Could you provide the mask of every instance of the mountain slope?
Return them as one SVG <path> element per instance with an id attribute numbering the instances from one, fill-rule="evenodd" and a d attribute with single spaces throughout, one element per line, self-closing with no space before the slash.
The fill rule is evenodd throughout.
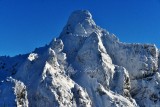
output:
<path id="1" fill-rule="evenodd" d="M 11 57 L 0 57 L 0 74 L 1 72 L 0 81 L 1 79 L 0 88 L 0 106 L 39 107 L 87 107 L 122 107 L 120 106 L 129 107 L 160 107 L 160 97 L 159 92 L 160 85 L 159 62 L 159 52 L 155 45 L 147 44 L 128 44 L 120 42 L 118 38 L 114 35 L 109 33 L 95 24 L 89 11 L 85 10 L 78 10 L 71 14 L 66 25 L 58 38 L 52 40 L 50 44 L 44 47 L 38 48 L 31 53 L 10 58 Z"/>

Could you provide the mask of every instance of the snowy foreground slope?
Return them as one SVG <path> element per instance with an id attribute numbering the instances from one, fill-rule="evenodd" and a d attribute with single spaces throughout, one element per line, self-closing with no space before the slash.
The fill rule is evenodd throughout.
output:
<path id="1" fill-rule="evenodd" d="M 85 10 L 79 10 L 72 13 L 66 25 L 58 38 L 53 39 L 50 44 L 44 47 L 38 48 L 29 54 L 14 56 L 16 57 L 0 57 L 0 107 L 75 107 L 160 107 L 160 78 L 159 67 L 160 63 L 159 56 L 159 52 L 155 45 L 147 44 L 128 44 L 120 42 L 116 36 L 112 34 L 110 34 L 105 30 L 96 25 L 92 18 L 91 14 Z"/>

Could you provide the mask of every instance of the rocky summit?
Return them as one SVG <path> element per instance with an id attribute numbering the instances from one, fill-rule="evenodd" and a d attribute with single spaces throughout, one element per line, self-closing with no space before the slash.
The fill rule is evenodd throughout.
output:
<path id="1" fill-rule="evenodd" d="M 0 107 L 160 107 L 160 69 L 159 71 L 160 64 L 159 51 L 155 45 L 149 44 L 136 44 L 122 43 L 115 35 L 96 25 L 90 12 L 86 10 L 77 10 L 71 14 L 66 25 L 58 38 L 54 38 L 49 44 L 43 47 L 37 48 L 31 53 L 22 55 L 18 55 L 14 57 L 2 56 L 0 58 Z"/>

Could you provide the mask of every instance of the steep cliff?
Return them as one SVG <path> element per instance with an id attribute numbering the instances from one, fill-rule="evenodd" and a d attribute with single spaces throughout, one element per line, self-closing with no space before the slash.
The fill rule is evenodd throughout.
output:
<path id="1" fill-rule="evenodd" d="M 12 107 L 16 106 L 21 107 L 89 107 L 153 107 L 160 107 L 160 80 L 159 67 L 160 63 L 159 56 L 159 52 L 156 46 L 151 44 L 129 44 L 120 42 L 118 38 L 114 35 L 96 25 L 92 18 L 92 16 L 90 12 L 86 10 L 78 10 L 71 14 L 66 25 L 58 38 L 53 39 L 49 45 L 39 48 L 28 54 L 11 57 L 0 57 L 0 74 L 1 72 L 0 81 L 0 106 L 7 106 Z"/>

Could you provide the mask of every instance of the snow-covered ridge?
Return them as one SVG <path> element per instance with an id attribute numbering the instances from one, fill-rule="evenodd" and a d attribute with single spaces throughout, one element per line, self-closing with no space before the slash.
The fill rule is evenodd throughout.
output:
<path id="1" fill-rule="evenodd" d="M 118 38 L 114 35 L 109 33 L 105 30 L 96 25 L 92 18 L 92 16 L 90 12 L 86 10 L 77 10 L 71 14 L 66 25 L 58 38 L 53 39 L 49 45 L 37 49 L 29 54 L 16 56 L 12 58 L 8 57 L 0 57 L 0 74 L 1 72 L 0 81 L 0 106 L 36 107 L 111 107 L 160 107 L 160 80 L 159 67 L 160 63 L 159 56 L 160 56 L 159 51 L 155 45 L 147 44 L 129 44 L 120 42 Z"/>

